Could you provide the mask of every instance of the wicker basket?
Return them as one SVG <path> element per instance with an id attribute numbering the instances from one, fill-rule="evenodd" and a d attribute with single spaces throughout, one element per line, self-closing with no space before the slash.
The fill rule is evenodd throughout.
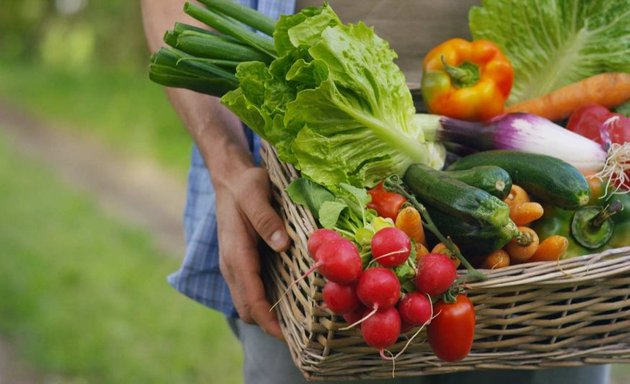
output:
<path id="1" fill-rule="evenodd" d="M 517 265 L 489 272 L 489 280 L 469 286 L 468 294 L 475 306 L 477 321 L 474 345 L 468 357 L 458 363 L 444 363 L 434 356 L 421 333 L 396 361 L 395 376 L 410 376 L 482 369 L 532 369 L 590 364 L 630 362 L 630 246 L 593 255 L 563 260 L 559 263 L 546 262 Z M 324 282 L 319 274 L 313 274 L 292 287 L 288 295 L 279 303 L 277 310 L 294 362 L 308 380 L 344 380 L 392 377 L 392 363 L 381 359 L 377 351 L 364 343 L 357 329 L 338 331 L 347 324 L 342 319 L 321 308 L 321 292 Z M 263 142 L 263 155 L 274 189 L 274 197 L 285 220 L 293 245 L 289 251 L 266 258 L 265 272 L 266 285 L 273 299 L 278 296 L 298 277 L 308 270 L 313 262 L 306 250 L 307 235 L 316 228 L 316 223 L 309 211 L 292 203 L 284 191 L 289 182 L 299 176 L 294 168 L 279 161 L 273 148 Z M 389 349 L 395 353 L 403 348 L 405 341 L 402 336 L 399 343 Z"/>

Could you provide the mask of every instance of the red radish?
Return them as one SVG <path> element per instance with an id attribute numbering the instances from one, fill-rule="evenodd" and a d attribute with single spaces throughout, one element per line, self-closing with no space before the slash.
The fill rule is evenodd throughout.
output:
<path id="1" fill-rule="evenodd" d="M 394 272 L 386 268 L 380 267 L 376 267 L 365 270 L 359 279 L 356 289 L 357 295 L 360 301 L 369 308 L 383 309 L 394 306 L 399 301 L 401 287 L 400 283 Z"/>
<path id="2" fill-rule="evenodd" d="M 351 312 L 357 308 L 360 304 L 354 286 L 344 285 L 339 284 L 332 281 L 327 281 L 323 289 L 322 296 L 323 294 L 323 300 L 327 308 L 339 315 Z"/>
<path id="3" fill-rule="evenodd" d="M 432 312 L 432 304 L 428 295 L 418 292 L 411 292 L 403 297 L 398 304 L 398 309 L 402 322 L 417 326 L 426 324 L 431 320 Z"/>
<path id="4" fill-rule="evenodd" d="M 350 329 L 356 325 L 363 322 L 375 314 L 379 310 L 392 307 L 397 303 L 400 297 L 401 284 L 394 272 L 386 268 L 380 267 L 373 267 L 364 271 L 360 277 L 356 287 L 356 292 L 360 302 L 372 310 L 360 319 L 341 329 L 342 330 Z"/>
<path id="5" fill-rule="evenodd" d="M 401 334 L 409 331 L 415 327 L 416 327 L 416 325 L 406 322 L 401 318 Z"/>
<path id="6" fill-rule="evenodd" d="M 349 324 L 353 324 L 359 321 L 363 318 L 365 314 L 369 312 L 369 310 L 364 306 L 359 303 L 359 306 L 351 312 L 345 313 L 342 315 L 345 321 Z"/>
<path id="7" fill-rule="evenodd" d="M 383 267 L 395 267 L 404 263 L 410 255 L 411 249 L 411 245 L 409 237 L 400 229 L 393 227 L 386 227 L 376 232 L 371 241 L 371 252 L 375 260 L 377 260 Z"/>
<path id="8" fill-rule="evenodd" d="M 364 321 L 361 326 L 361 333 L 366 343 L 371 346 L 379 349 L 382 358 L 387 359 L 391 359 L 384 355 L 384 350 L 395 343 L 400 335 L 401 327 L 401 320 L 398 312 L 394 307 L 390 307 L 378 311 L 372 316 Z"/>
<path id="9" fill-rule="evenodd" d="M 444 293 L 453 283 L 457 276 L 456 267 L 452 260 L 446 255 L 438 253 L 431 253 L 422 257 L 418 265 L 418 270 L 414 282 L 417 289 L 421 292 L 433 296 Z"/>
<path id="10" fill-rule="evenodd" d="M 352 242 L 341 237 L 340 239 L 320 245 L 315 258 L 317 261 L 313 267 L 317 269 L 321 274 L 329 280 L 342 284 L 350 284 L 355 283 L 363 271 L 362 263 L 358 249 Z"/>
<path id="11" fill-rule="evenodd" d="M 291 289 L 294 285 L 316 270 L 329 280 L 340 284 L 347 285 L 355 283 L 363 272 L 362 263 L 358 249 L 351 241 L 342 237 L 340 238 L 323 244 L 318 248 L 316 257 L 313 258 L 317 260 L 311 268 L 291 283 L 272 307 L 272 310 Z"/>
<path id="12" fill-rule="evenodd" d="M 315 230 L 310 236 L 307 242 L 307 249 L 309 254 L 317 261 L 316 257 L 317 251 L 321 245 L 341 238 L 341 235 L 332 229 L 327 229 L 321 228 Z"/>

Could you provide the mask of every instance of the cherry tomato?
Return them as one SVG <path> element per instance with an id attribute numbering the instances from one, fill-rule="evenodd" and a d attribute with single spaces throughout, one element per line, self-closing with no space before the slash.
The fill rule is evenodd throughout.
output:
<path id="1" fill-rule="evenodd" d="M 471 349 L 474 337 L 475 319 L 474 307 L 471 301 L 464 295 L 461 294 L 457 295 L 455 303 L 446 303 L 441 300 L 436 303 L 434 307 L 434 311 L 435 317 L 428 326 L 428 341 L 431 348 L 437 357 L 444 361 L 451 362 L 462 360 L 467 356 Z"/>
<path id="2" fill-rule="evenodd" d="M 368 208 L 376 210 L 377 214 L 382 217 L 390 218 L 394 221 L 402 206 L 407 200 L 405 197 L 397 193 L 388 191 L 384 187 L 382 182 L 367 192 L 371 195 L 371 201 L 368 205 Z"/>
<path id="3" fill-rule="evenodd" d="M 588 105 L 576 109 L 571 115 L 567 124 L 567 128 L 572 131 L 599 143 L 600 144 L 606 144 L 606 136 L 609 136 L 611 143 L 617 143 L 622 144 L 630 141 L 630 119 L 621 114 L 610 112 L 607 108 L 597 105 Z M 617 118 L 605 125 L 605 122 L 613 117 Z"/>

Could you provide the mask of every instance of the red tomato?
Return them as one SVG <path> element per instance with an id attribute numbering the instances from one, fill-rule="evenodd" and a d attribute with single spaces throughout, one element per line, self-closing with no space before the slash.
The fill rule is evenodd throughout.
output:
<path id="1" fill-rule="evenodd" d="M 371 201 L 368 205 L 368 208 L 374 209 L 379 216 L 388 218 L 395 219 L 402 206 L 407 200 L 405 197 L 397 193 L 385 190 L 381 181 L 375 188 L 368 191 L 371 197 Z"/>
<path id="2" fill-rule="evenodd" d="M 458 294 L 455 303 L 446 303 L 440 300 L 435 304 L 434 309 L 435 318 L 431 322 L 428 327 L 428 340 L 432 350 L 438 358 L 444 361 L 451 362 L 462 360 L 467 356 L 471 349 L 474 337 L 475 319 L 474 307 L 470 300 L 464 295 Z"/>
<path id="3" fill-rule="evenodd" d="M 576 109 L 571 115 L 567 124 L 567 128 L 572 131 L 599 143 L 600 144 L 605 144 L 605 136 L 608 135 L 611 143 L 617 143 L 622 144 L 626 142 L 630 142 L 630 119 L 620 114 L 610 112 L 607 108 L 597 105 L 588 105 Z M 606 120 L 614 117 L 618 118 L 605 125 Z"/>

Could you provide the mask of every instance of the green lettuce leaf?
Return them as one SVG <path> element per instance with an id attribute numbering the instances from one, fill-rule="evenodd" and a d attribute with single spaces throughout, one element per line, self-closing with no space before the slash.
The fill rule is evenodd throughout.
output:
<path id="1" fill-rule="evenodd" d="M 263 138 L 275 147 L 281 160 L 294 164 L 306 177 L 336 192 L 342 182 L 359 187 L 371 186 L 392 174 L 402 175 L 411 163 L 422 163 L 437 168 L 443 167 L 445 152 L 441 144 L 425 141 L 422 127 L 414 117 L 415 109 L 403 73 L 394 63 L 396 53 L 364 23 L 344 25 L 328 5 L 318 8 L 309 8 L 295 15 L 281 17 L 277 24 L 274 41 L 279 57 L 267 66 L 262 63 L 245 63 L 238 66 L 236 75 L 241 86 L 223 97 L 221 101 Z"/>
<path id="2" fill-rule="evenodd" d="M 515 72 L 514 84 L 508 103 L 512 104 L 521 101 L 542 96 L 558 88 L 602 72 L 630 72 L 630 0 L 484 0 L 481 7 L 472 7 L 469 13 L 469 28 L 474 39 L 486 39 L 497 43 L 512 62 Z"/>
<path id="3" fill-rule="evenodd" d="M 286 191 L 293 202 L 307 207 L 323 228 L 334 229 L 350 238 L 354 238 L 361 229 L 365 229 L 377 217 L 374 211 L 366 207 L 371 198 L 366 189 L 354 187 L 348 184 L 340 184 L 338 191 L 334 194 L 324 187 L 304 177 L 298 177 L 287 186 Z"/>

